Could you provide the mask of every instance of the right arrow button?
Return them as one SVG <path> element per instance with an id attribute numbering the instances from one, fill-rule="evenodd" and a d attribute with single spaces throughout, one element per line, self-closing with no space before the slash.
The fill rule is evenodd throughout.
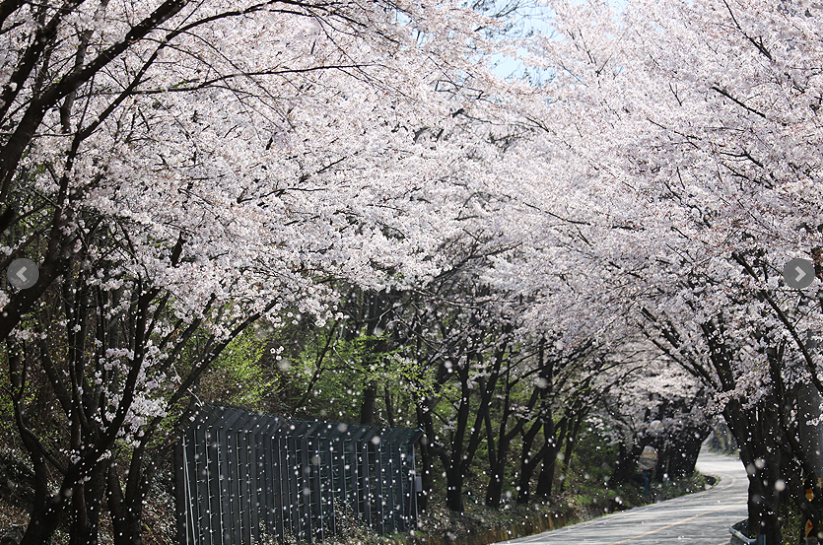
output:
<path id="1" fill-rule="evenodd" d="M 796 258 L 789 261 L 786 265 L 783 271 L 784 280 L 789 287 L 796 289 L 803 289 L 809 286 L 813 282 L 815 274 L 814 266 L 812 262 L 808 260 L 800 258 Z"/>

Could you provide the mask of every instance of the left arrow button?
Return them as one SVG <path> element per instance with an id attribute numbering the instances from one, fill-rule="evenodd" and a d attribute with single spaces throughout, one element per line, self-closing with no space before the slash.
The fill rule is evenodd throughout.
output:
<path id="1" fill-rule="evenodd" d="M 36 264 L 29 259 L 21 258 L 13 261 L 10 265 L 7 271 L 7 277 L 10 284 L 19 289 L 26 289 L 35 285 L 39 277 L 39 271 Z"/>

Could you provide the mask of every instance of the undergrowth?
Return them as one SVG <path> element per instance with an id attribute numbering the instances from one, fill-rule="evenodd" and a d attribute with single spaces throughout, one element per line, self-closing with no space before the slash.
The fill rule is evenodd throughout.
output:
<path id="1" fill-rule="evenodd" d="M 651 482 L 648 496 L 644 495 L 642 474 L 638 474 L 633 481 L 613 490 L 605 488 L 609 467 L 591 452 L 581 459 L 576 458 L 574 469 L 564 468 L 557 477 L 553 496 L 550 500 L 533 499 L 530 503 L 521 505 L 516 502 L 516 490 L 509 490 L 504 494 L 501 507 L 497 509 L 484 505 L 485 478 L 481 475 L 472 475 L 467 479 L 464 513 L 452 512 L 445 504 L 445 490 L 434 489 L 427 510 L 419 514 L 418 529 L 403 533 L 379 535 L 350 512 L 337 518 L 342 522 L 336 535 L 324 538 L 323 543 L 329 545 L 484 545 L 555 528 L 614 512 L 703 490 L 714 484 L 714 479 L 697 473 L 686 479 L 664 482 Z M 5 452 L 0 458 L 0 531 L 27 523 L 29 470 L 15 453 Z M 160 472 L 144 507 L 144 544 L 149 545 L 170 545 L 175 543 L 174 481 L 170 475 Z M 105 512 L 101 518 L 101 544 L 111 543 L 111 527 Z M 67 543 L 66 528 L 61 528 L 51 541 L 55 545 Z M 270 536 L 262 538 L 258 545 L 274 545 L 277 541 Z M 296 544 L 297 540 L 293 536 L 285 538 L 286 545 Z"/>

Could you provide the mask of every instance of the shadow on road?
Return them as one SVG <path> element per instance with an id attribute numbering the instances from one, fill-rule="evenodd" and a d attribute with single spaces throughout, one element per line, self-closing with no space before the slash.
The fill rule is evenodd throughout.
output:
<path id="1" fill-rule="evenodd" d="M 747 481 L 745 470 L 738 458 L 711 453 L 703 450 L 698 460 L 697 468 L 701 473 L 718 477 L 720 481 L 709 490 L 633 509 L 536 535 L 501 543 L 529 543 L 537 545 L 613 545 L 626 543 L 633 545 L 721 545 L 729 543 L 729 527 L 746 517 Z"/>

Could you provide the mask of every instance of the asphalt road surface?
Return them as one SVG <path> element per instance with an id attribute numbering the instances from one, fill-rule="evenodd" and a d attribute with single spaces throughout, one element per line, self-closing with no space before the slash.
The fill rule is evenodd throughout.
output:
<path id="1" fill-rule="evenodd" d="M 723 456 L 702 451 L 697 466 L 701 473 L 718 477 L 720 481 L 710 490 L 609 515 L 549 532 L 508 541 L 502 543 L 527 543 L 537 545 L 615 545 L 619 544 L 636 545 L 727 545 L 730 539 L 729 529 L 733 524 L 746 518 L 747 478 L 742 463 L 736 458 Z"/>

